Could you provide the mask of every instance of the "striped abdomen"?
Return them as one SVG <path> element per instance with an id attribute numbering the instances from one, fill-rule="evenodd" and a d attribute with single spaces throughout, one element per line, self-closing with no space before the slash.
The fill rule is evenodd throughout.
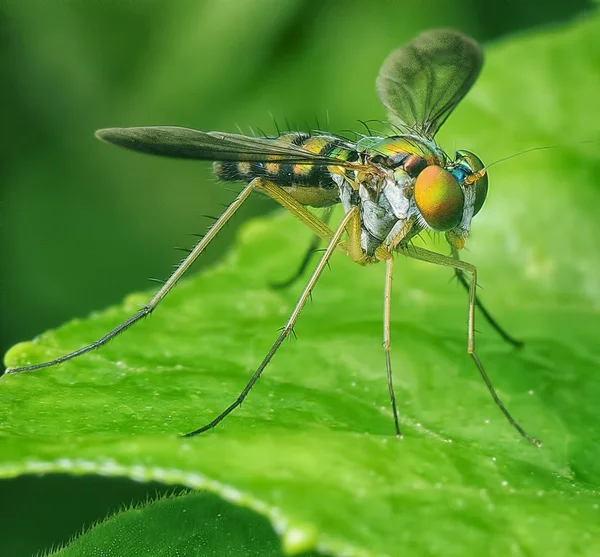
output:
<path id="1" fill-rule="evenodd" d="M 214 172 L 219 179 L 230 181 L 243 181 L 247 182 L 258 177 L 265 178 L 280 186 L 294 197 L 300 203 L 317 207 L 330 205 L 339 202 L 337 187 L 332 178 L 327 166 L 319 165 L 267 162 L 227 162 L 214 162 Z M 324 135 L 312 135 L 300 132 L 291 132 L 272 139 L 285 144 L 290 144 L 300 147 L 308 152 L 322 156 L 330 156 L 344 160 L 354 160 L 358 157 L 356 151 L 348 144 L 338 138 Z"/>

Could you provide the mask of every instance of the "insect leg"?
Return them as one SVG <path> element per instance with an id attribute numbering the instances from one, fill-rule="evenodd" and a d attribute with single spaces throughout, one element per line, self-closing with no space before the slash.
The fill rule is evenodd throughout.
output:
<path id="1" fill-rule="evenodd" d="M 347 243 L 347 253 L 353 261 L 361 265 L 367 265 L 368 260 L 363 251 L 361 244 L 361 217 L 359 211 L 355 211 L 353 216 L 349 221 L 347 227 L 348 234 Z"/>
<path id="2" fill-rule="evenodd" d="M 471 279 L 469 283 L 468 337 L 467 350 L 475 363 L 494 401 L 513 427 L 527 440 L 539 446 L 541 445 L 540 441 L 528 435 L 511 415 L 505 407 L 498 396 L 481 362 L 475 352 L 475 317 L 476 295 L 477 272 L 476 267 L 466 262 L 422 248 L 414 246 L 408 246 L 401 249 L 402 253 L 411 258 L 460 270 L 471 275 Z"/>
<path id="3" fill-rule="evenodd" d="M 387 380 L 391 405 L 392 407 L 395 428 L 397 437 L 402 438 L 402 436 L 399 425 L 398 414 L 395 396 L 392 379 L 392 374 L 390 350 L 391 346 L 391 332 L 390 328 L 391 314 L 392 275 L 394 258 L 390 256 L 386 261 L 386 270 L 384 294 L 384 312 L 383 335 L 383 344 L 386 362 Z"/>
<path id="4" fill-rule="evenodd" d="M 257 187 L 260 179 L 254 179 L 240 193 L 192 250 L 148 303 L 132 316 L 96 341 L 70 353 L 50 361 L 38 364 L 21 367 L 7 369 L 5 373 L 17 373 L 31 371 L 53 366 L 75 358 L 102 346 L 127 329 L 135 323 L 150 314 L 175 285 L 178 281 L 237 210 Z"/>
<path id="5" fill-rule="evenodd" d="M 298 280 L 302 276 L 309 264 L 312 257 L 315 253 L 319 245 L 321 238 L 317 235 L 315 235 L 312 240 L 296 272 L 288 279 L 280 282 L 272 283 L 271 287 L 275 289 L 284 289 L 288 287 Z M 332 212 L 331 207 L 327 207 L 321 219 L 325 224 L 329 224 L 330 217 Z"/>
<path id="6" fill-rule="evenodd" d="M 334 234 L 331 228 L 322 220 L 316 216 L 280 187 L 272 182 L 261 178 L 256 188 L 264 193 L 279 203 L 308 227 L 318 236 L 326 242 L 329 243 Z M 360 250 L 360 216 L 358 212 L 351 211 L 348 214 L 352 216 L 346 226 L 350 247 L 346 241 L 340 240 L 337 245 L 337 249 L 346 255 L 350 255 L 354 259 L 352 248 L 355 244 Z M 362 258 L 359 262 L 363 262 L 364 258 L 361 250 L 360 254 Z"/>
<path id="7" fill-rule="evenodd" d="M 499 324 L 491 315 L 480 300 L 477 295 L 475 298 L 475 304 L 479 309 L 484 317 L 496 332 L 507 342 L 516 348 L 521 348 L 524 344 L 523 342 L 515 338 L 502 328 Z M 456 276 L 461 285 L 469 292 L 469 282 L 465 276 L 465 272 L 455 266 L 454 271 Z M 456 260 L 460 260 L 458 250 L 454 247 L 452 247 L 452 255 Z"/>
<path id="8" fill-rule="evenodd" d="M 276 340 L 265 357 L 256 370 L 236 400 L 209 423 L 185 435 L 185 437 L 190 437 L 202 433 L 215 427 L 227 416 L 241 404 L 260 377 L 262 373 L 285 339 L 289 336 L 298 317 L 310 295 L 312 290 L 341 238 L 345 230 L 347 224 L 358 209 L 354 209 L 348 212 L 331 238 L 325 251 L 302 293 L 287 322 Z"/>
<path id="9" fill-rule="evenodd" d="M 263 192 L 276 201 L 298 218 L 316 234 L 325 241 L 329 242 L 333 236 L 333 231 L 320 219 L 314 215 L 295 199 L 276 184 L 265 179 L 261 179 L 258 185 L 258 189 Z"/>

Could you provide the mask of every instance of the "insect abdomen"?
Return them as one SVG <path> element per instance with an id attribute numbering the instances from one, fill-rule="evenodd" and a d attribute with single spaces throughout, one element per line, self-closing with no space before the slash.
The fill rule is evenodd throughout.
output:
<path id="1" fill-rule="evenodd" d="M 257 177 L 267 178 L 281 187 L 300 186 L 306 186 L 319 187 L 325 189 L 336 187 L 326 166 L 318 165 L 255 161 L 249 162 L 228 162 L 214 162 L 214 172 L 219 179 L 230 181 L 243 181 L 247 182 Z M 351 156 L 352 150 L 348 149 L 338 138 L 324 135 L 312 135 L 301 132 L 291 132 L 272 139 L 283 144 L 293 144 L 313 154 L 323 156 L 334 155 L 338 158 L 346 159 Z"/>

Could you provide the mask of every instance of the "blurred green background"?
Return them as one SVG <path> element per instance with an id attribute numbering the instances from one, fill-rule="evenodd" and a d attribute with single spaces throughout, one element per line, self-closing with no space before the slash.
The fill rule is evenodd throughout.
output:
<path id="1" fill-rule="evenodd" d="M 564 22 L 592 8 L 591 0 L 506 0 L 342 1 L 304 0 L 228 0 L 54 1 L 28 1 L 3 3 L 0 8 L 0 61 L 3 131 L 0 152 L 0 243 L 2 267 L 0 289 L 0 351 L 64 321 L 120 301 L 126 293 L 151 288 L 148 277 L 165 278 L 181 256 L 173 247 L 192 245 L 190 234 L 203 232 L 211 221 L 203 215 L 218 215 L 235 194 L 215 182 L 208 164 L 153 158 L 113 148 L 94 140 L 93 131 L 102 127 L 165 124 L 229 131 L 259 129 L 274 134 L 274 122 L 297 129 L 326 128 L 334 132 L 360 128 L 357 119 L 385 118 L 374 89 L 375 76 L 387 53 L 419 32 L 432 27 L 455 27 L 484 42 L 527 28 Z M 0 555 L 28 555 L 62 541 L 107 512 L 160 489 L 121 480 L 54 477 L 0 481 Z M 242 219 L 272 209 L 271 203 L 257 196 L 218 239 L 197 267 L 218 259 L 232 240 Z M 486 161 L 508 153 L 484 153 L 471 146 Z M 298 246 L 298 259 L 306 246 Z"/>

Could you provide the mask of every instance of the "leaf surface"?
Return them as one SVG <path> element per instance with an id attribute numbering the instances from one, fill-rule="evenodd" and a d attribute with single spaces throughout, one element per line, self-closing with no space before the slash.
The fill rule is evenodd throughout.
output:
<path id="1" fill-rule="evenodd" d="M 302 290 L 302 282 L 283 292 L 268 287 L 294 271 L 311 236 L 288 214 L 248 223 L 223 263 L 180 284 L 152 316 L 99 351 L 53 369 L 3 378 L 0 382 L 0 477 L 56 472 L 111 475 L 197 487 L 266 516 L 281 536 L 283 549 L 293 554 L 313 549 L 341 555 L 567 555 L 600 553 L 599 362 L 600 299 L 599 222 L 600 200 L 598 143 L 576 143 L 600 138 L 597 77 L 600 73 L 600 19 L 590 17 L 567 27 L 535 33 L 489 47 L 481 79 L 441 132 L 441 146 L 472 149 L 487 163 L 534 146 L 565 145 L 520 156 L 490 168 L 490 192 L 463 257 L 478 266 L 481 296 L 498 321 L 527 344 L 521 351 L 505 345 L 479 316 L 477 350 L 504 403 L 526 429 L 545 443 L 540 450 L 521 439 L 495 407 L 466 352 L 466 297 L 444 269 L 400 258 L 395 267 L 392 334 L 394 378 L 405 439 L 394 439 L 381 346 L 383 266 L 360 268 L 341 256 L 333 256 L 331 272 L 325 272 L 296 328 L 298 340 L 285 343 L 241 409 L 208 434 L 188 440 L 177 436 L 207 423 L 234 400 L 268 350 Z M 5 361 L 10 366 L 51 359 L 99 338 L 148 300 L 148 294 L 133 294 L 124 303 L 12 348 Z M 161 539 L 167 548 L 173 530 L 166 525 Z M 200 512 L 190 501 L 189 513 Z"/>

